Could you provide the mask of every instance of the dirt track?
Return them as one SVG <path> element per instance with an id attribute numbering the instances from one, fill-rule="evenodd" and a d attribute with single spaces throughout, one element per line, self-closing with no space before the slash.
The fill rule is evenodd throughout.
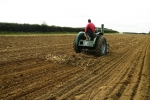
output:
<path id="1" fill-rule="evenodd" d="M 92 55 L 76 54 L 73 50 L 72 46 L 72 42 L 75 36 L 74 35 L 58 36 L 1 36 L 0 39 L 0 100 L 24 99 L 27 100 L 33 99 L 40 100 L 104 100 L 150 100 L 150 35 L 121 35 L 106 35 L 107 40 L 110 45 L 110 50 L 108 54 L 100 57 L 96 57 Z"/>

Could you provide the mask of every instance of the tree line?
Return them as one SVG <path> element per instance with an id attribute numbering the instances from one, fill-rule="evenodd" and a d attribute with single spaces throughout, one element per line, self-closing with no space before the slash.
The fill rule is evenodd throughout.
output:
<path id="1" fill-rule="evenodd" d="M 40 24 L 42 25 L 36 24 L 26 24 L 10 23 L 0 23 L 0 32 L 4 32 L 2 31 L 9 32 L 77 32 L 84 31 L 84 27 L 74 28 L 70 27 L 66 27 L 54 26 L 55 25 L 49 26 L 45 24 Z M 105 33 L 118 33 L 117 31 L 110 29 L 104 28 Z"/>

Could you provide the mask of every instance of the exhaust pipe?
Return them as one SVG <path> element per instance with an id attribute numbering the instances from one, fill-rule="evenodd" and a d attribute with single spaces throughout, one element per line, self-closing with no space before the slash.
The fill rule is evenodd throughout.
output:
<path id="1" fill-rule="evenodd" d="M 103 36 L 104 32 L 104 24 L 101 24 L 101 33 Z"/>

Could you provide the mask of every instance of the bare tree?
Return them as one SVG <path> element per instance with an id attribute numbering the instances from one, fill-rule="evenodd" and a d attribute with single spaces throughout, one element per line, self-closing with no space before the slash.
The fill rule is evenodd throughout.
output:
<path id="1" fill-rule="evenodd" d="M 46 21 L 42 21 L 41 25 L 46 26 L 47 26 L 47 25 Z"/>

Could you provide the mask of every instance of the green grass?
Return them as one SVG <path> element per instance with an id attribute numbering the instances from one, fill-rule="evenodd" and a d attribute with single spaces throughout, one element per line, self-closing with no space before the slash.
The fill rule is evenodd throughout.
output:
<path id="1" fill-rule="evenodd" d="M 44 33 L 40 32 L 0 32 L 0 36 L 48 36 L 61 35 L 76 35 L 79 33 L 77 32 L 48 32 L 46 33 L 42 32 Z M 118 34 L 116 33 L 104 33 L 105 35 L 112 34 Z"/>
<path id="2" fill-rule="evenodd" d="M 47 36 L 54 35 L 75 35 L 78 33 L 72 32 L 49 32 L 45 33 L 39 32 L 0 32 L 0 36 L 45 36 L 49 35 Z"/>

